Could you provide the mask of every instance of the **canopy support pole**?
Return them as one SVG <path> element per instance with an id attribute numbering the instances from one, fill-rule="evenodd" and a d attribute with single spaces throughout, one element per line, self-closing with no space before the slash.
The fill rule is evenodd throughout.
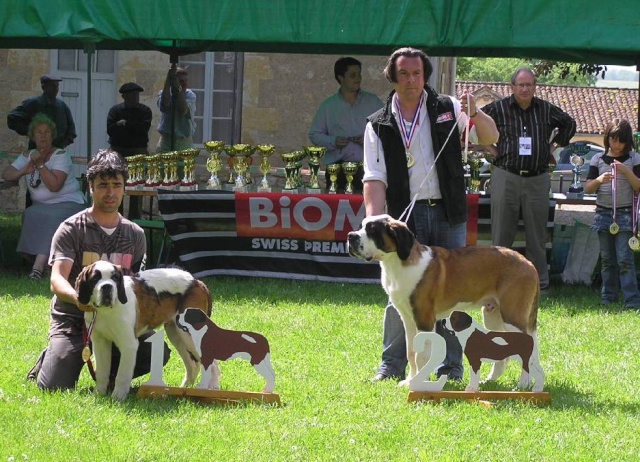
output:
<path id="1" fill-rule="evenodd" d="M 84 43 L 84 51 L 87 56 L 87 112 L 86 116 L 87 124 L 87 150 L 86 154 L 87 162 L 90 161 L 92 154 L 92 85 L 92 70 L 93 56 L 95 52 L 95 43 Z"/>

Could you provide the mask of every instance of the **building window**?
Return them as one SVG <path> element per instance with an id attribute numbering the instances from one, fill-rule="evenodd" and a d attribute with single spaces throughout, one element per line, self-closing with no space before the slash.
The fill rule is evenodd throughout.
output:
<path id="1" fill-rule="evenodd" d="M 87 72 L 87 61 L 86 54 L 81 50 L 58 50 L 58 70 L 63 71 L 72 71 Z M 115 70 L 115 52 L 112 50 L 96 50 L 92 55 L 92 72 L 112 74 Z"/>
<path id="2" fill-rule="evenodd" d="M 239 143 L 241 130 L 242 108 L 243 53 L 225 52 L 205 52 L 196 54 L 181 56 L 179 60 L 179 65 L 187 69 L 190 89 L 195 92 L 197 98 L 195 119 L 197 126 L 196 132 L 193 137 L 194 144 L 201 145 L 210 140 L 221 140 L 228 144 Z"/>

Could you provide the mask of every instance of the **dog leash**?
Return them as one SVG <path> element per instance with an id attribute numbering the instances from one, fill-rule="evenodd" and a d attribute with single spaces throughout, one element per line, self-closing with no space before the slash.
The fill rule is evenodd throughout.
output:
<path id="1" fill-rule="evenodd" d="M 82 351 L 82 357 L 83 361 L 87 364 L 91 377 L 96 380 L 95 370 L 92 363 L 91 358 L 92 353 L 89 344 L 97 315 L 94 311 L 93 317 L 91 321 L 88 330 L 86 326 L 86 322 L 83 322 L 83 337 L 84 347 Z"/>

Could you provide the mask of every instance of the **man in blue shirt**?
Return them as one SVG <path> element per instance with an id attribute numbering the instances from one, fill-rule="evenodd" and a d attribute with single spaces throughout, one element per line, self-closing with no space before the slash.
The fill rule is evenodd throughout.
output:
<path id="1" fill-rule="evenodd" d="M 368 116 L 380 109 L 383 105 L 382 101 L 374 94 L 361 90 L 361 62 L 351 57 L 344 57 L 337 60 L 334 65 L 334 77 L 340 85 L 339 91 L 322 102 L 315 116 L 309 131 L 309 138 L 313 144 L 327 148 L 327 152 L 322 160 L 327 164 L 363 161 L 363 136 Z M 344 190 L 346 185 L 346 178 L 342 170 L 337 180 L 337 190 Z M 362 191 L 362 169 L 354 180 L 354 189 Z M 326 173 L 327 189 L 331 186 L 330 176 Z"/>
<path id="2" fill-rule="evenodd" d="M 158 106 L 161 112 L 161 119 L 157 129 L 161 135 L 155 153 L 160 153 L 193 148 L 193 141 L 192 136 L 195 132 L 196 126 L 194 119 L 196 111 L 196 96 L 194 92 L 187 88 L 188 82 L 188 74 L 185 69 L 172 64 L 165 80 L 164 89 L 158 94 Z"/>

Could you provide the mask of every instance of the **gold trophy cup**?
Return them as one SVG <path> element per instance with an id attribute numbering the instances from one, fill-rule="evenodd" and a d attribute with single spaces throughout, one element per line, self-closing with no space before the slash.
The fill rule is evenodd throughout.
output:
<path id="1" fill-rule="evenodd" d="M 468 164 L 470 167 L 470 177 L 467 192 L 471 194 L 479 194 L 480 192 L 481 179 L 480 178 L 480 169 L 483 163 L 482 153 L 473 151 L 469 153 L 468 160 Z"/>
<path id="2" fill-rule="evenodd" d="M 275 145 L 257 145 L 258 153 L 261 159 L 260 166 L 260 171 L 263 175 L 262 179 L 258 188 L 258 192 L 271 192 L 271 188 L 267 176 L 271 170 L 270 162 L 269 161 L 269 157 L 275 153 Z"/>
<path id="3" fill-rule="evenodd" d="M 283 191 L 290 192 L 297 192 L 297 180 L 296 176 L 297 170 L 296 162 L 298 157 L 295 151 L 293 152 L 282 153 L 281 157 L 285 164 L 285 168 L 286 182 Z"/>
<path id="4" fill-rule="evenodd" d="M 213 189 L 215 190 L 220 189 L 221 183 L 218 177 L 218 174 L 222 168 L 222 162 L 220 159 L 220 154 L 224 149 L 225 145 L 223 141 L 207 141 L 205 145 L 206 150 L 209 151 L 210 155 L 206 163 L 206 167 L 210 174 L 210 177 L 207 182 L 207 189 Z"/>
<path id="5" fill-rule="evenodd" d="M 224 148 L 229 156 L 234 159 L 234 169 L 237 175 L 233 184 L 233 191 L 246 192 L 247 188 L 247 184 L 245 176 L 245 173 L 248 167 L 246 154 L 249 149 L 253 149 L 249 144 L 235 144 Z M 230 184 L 232 177 L 231 173 L 227 184 Z"/>
<path id="6" fill-rule="evenodd" d="M 182 179 L 180 183 L 180 190 L 186 190 L 188 191 L 197 190 L 197 183 L 195 180 L 195 163 L 200 151 L 199 149 L 193 148 L 177 152 L 183 163 L 183 172 Z"/>
<path id="7" fill-rule="evenodd" d="M 309 186 L 308 187 L 307 192 L 313 194 L 318 194 L 321 192 L 318 175 L 320 163 L 320 159 L 325 155 L 327 150 L 325 147 L 313 146 L 308 146 L 303 148 L 305 152 L 309 157 L 309 161 L 308 161 L 310 172 Z"/>
<path id="8" fill-rule="evenodd" d="M 341 169 L 341 164 L 330 164 L 326 165 L 326 169 L 329 174 L 331 184 L 328 190 L 329 194 L 337 194 L 337 187 L 336 182 L 337 184 L 338 175 Z"/>
<path id="9" fill-rule="evenodd" d="M 360 165 L 356 162 L 346 162 L 342 164 L 345 174 L 347 182 L 346 184 L 345 191 L 346 194 L 354 194 L 353 182 L 354 178 L 357 173 Z"/>

